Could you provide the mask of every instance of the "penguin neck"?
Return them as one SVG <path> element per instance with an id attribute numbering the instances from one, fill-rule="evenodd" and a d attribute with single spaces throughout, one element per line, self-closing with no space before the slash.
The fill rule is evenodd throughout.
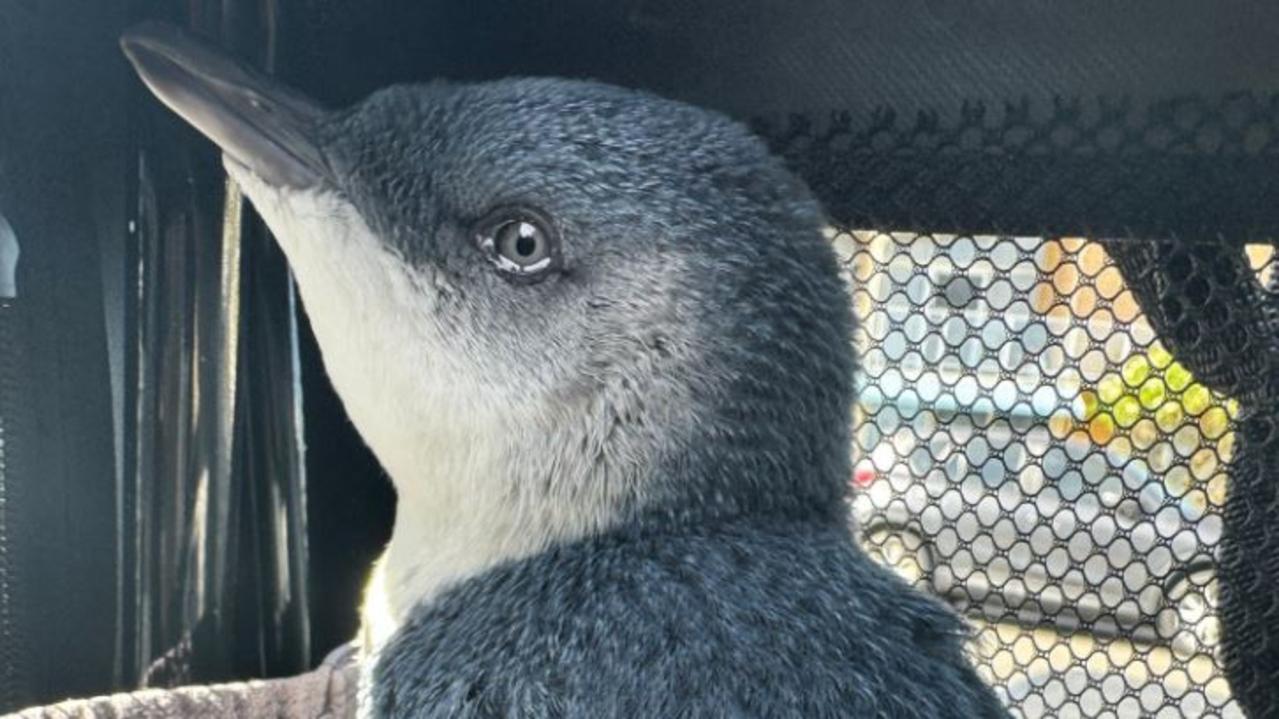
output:
<path id="1" fill-rule="evenodd" d="M 366 647 L 376 647 L 407 619 L 414 607 L 432 601 L 451 586 L 503 563 L 532 556 L 553 546 L 608 532 L 638 520 L 655 472 L 693 464 L 677 461 L 657 463 L 658 448 L 672 445 L 656 434 L 690 426 L 694 419 L 674 409 L 680 402 L 661 403 L 661 415 L 620 427 L 615 420 L 620 397 L 615 393 L 574 392 L 572 400 L 557 396 L 539 404 L 506 403 L 488 410 L 481 404 L 463 402 L 461 397 L 438 396 L 402 405 L 404 416 L 387 417 L 386 403 L 368 402 L 368 393 L 350 396 L 347 408 L 380 459 L 399 495 L 393 533 L 367 590 L 364 614 Z M 681 485 L 692 479 L 667 473 L 664 479 Z"/>
<path id="2" fill-rule="evenodd" d="M 364 612 L 366 645 L 376 647 L 405 621 L 415 606 L 430 602 L 449 587 L 502 563 L 533 555 L 555 542 L 573 538 L 587 531 L 580 523 L 558 516 L 541 503 L 523 496 L 519 488 L 532 482 L 520 469 L 519 453 L 500 443 L 502 417 L 479 422 L 472 416 L 463 422 L 442 420 L 395 437 L 387 433 L 371 443 L 375 449 L 396 448 L 378 453 L 397 491 L 397 506 L 393 532 L 366 591 Z M 478 425 L 490 428 L 488 432 L 473 431 Z"/>
<path id="3" fill-rule="evenodd" d="M 611 404 L 597 396 L 578 396 L 578 403 L 549 398 L 525 403 L 511 397 L 501 404 L 465 401 L 468 390 L 444 382 L 455 389 L 419 394 L 413 402 L 395 403 L 370 391 L 344 394 L 348 411 L 389 474 L 397 492 L 397 510 L 392 536 L 365 593 L 366 647 L 376 647 L 406 620 L 416 606 L 431 602 L 447 589 L 498 565 L 535 555 L 553 546 L 602 534 L 628 521 L 652 465 L 654 439 L 646 434 L 617 429 L 599 407 Z"/>
<path id="4" fill-rule="evenodd" d="M 349 412 L 391 476 L 399 497 L 394 532 L 368 590 L 365 615 L 372 646 L 376 646 L 406 620 L 415 606 L 432 601 L 450 587 L 498 565 L 532 556 L 553 546 L 609 533 L 642 534 L 699 531 L 730 523 L 738 526 L 800 520 L 819 526 L 846 524 L 841 477 L 847 477 L 847 455 L 839 432 L 796 431 L 776 424 L 777 406 L 790 406 L 779 390 L 779 403 L 761 402 L 759 388 L 716 393 L 687 382 L 647 382 L 633 375 L 584 388 L 577 387 L 528 405 L 510 397 L 499 405 L 465 401 L 479 390 L 457 386 L 460 380 L 435 384 L 445 394 L 423 392 L 412 402 L 394 402 L 395 391 L 381 397 L 371 388 L 345 393 Z M 694 395 L 718 397 L 715 407 L 696 400 Z M 830 425 L 838 426 L 838 408 L 831 412 Z"/>
<path id="5" fill-rule="evenodd" d="M 480 502 L 463 505 L 432 504 L 400 491 L 393 533 L 367 587 L 363 614 L 366 649 L 379 647 L 406 619 L 414 607 L 429 602 L 450 586 L 505 561 L 517 559 L 535 552 L 532 543 L 518 540 L 511 528 L 514 522 L 498 508 L 478 506 Z M 477 516 L 487 509 L 488 516 Z"/>

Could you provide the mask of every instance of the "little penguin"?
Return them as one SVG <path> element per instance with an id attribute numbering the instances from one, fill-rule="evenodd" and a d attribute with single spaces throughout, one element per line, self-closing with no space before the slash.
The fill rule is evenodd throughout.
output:
<path id="1" fill-rule="evenodd" d="M 1008 715 L 965 656 L 966 627 L 956 615 L 868 558 L 855 543 L 848 500 L 855 361 L 849 300 L 814 196 L 746 127 L 717 113 L 643 92 L 588 81 L 522 78 L 475 84 L 437 82 L 387 88 L 344 110 L 329 110 L 171 27 L 147 24 L 125 35 L 121 44 L 146 86 L 222 149 L 226 170 L 265 221 L 288 259 L 329 376 L 351 420 L 393 481 L 399 503 L 392 537 L 376 568 L 365 607 L 366 656 L 360 713 L 373 717 L 823 717 L 977 718 Z"/>

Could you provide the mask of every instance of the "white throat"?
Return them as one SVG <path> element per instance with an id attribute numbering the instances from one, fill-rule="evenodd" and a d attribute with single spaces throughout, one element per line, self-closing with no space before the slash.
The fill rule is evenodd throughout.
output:
<path id="1" fill-rule="evenodd" d="M 231 161 L 227 169 L 262 215 L 288 257 L 328 373 L 353 423 L 389 473 L 399 497 L 394 532 L 367 588 L 363 612 L 366 649 L 376 648 L 404 621 L 410 610 L 454 583 L 500 563 L 536 553 L 553 541 L 578 537 L 598 527 L 598 518 L 566 515 L 553 498 L 528 497 L 513 483 L 527 459 L 509 445 L 506 428 L 546 423 L 546 414 L 536 407 L 516 405 L 460 363 L 447 363 L 446 339 L 438 336 L 422 279 L 384 247 L 354 208 L 335 194 L 284 192 L 268 186 Z"/>

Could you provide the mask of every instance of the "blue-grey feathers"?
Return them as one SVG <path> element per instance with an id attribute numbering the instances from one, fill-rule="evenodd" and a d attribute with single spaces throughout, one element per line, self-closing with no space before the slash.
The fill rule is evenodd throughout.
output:
<path id="1" fill-rule="evenodd" d="M 794 522 L 742 521 L 684 531 L 594 538 L 516 563 L 461 585 L 419 611 L 385 649 L 373 673 L 372 710 L 377 717 L 875 717 L 911 719 L 976 719 L 1006 716 L 1002 706 L 967 663 L 961 649 L 964 627 L 947 609 L 908 588 L 853 547 L 846 530 Z"/>

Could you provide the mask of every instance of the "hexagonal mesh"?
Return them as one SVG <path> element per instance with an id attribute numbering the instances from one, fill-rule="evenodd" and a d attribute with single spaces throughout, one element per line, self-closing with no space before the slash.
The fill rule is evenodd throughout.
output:
<path id="1" fill-rule="evenodd" d="M 1243 717 L 1225 676 L 1221 637 L 1219 566 L 1228 486 L 1239 447 L 1240 398 L 1219 391 L 1230 383 L 1198 379 L 1174 348 L 1207 346 L 1163 339 L 1155 327 L 1180 327 L 1167 297 L 1195 297 L 1194 282 L 1224 284 L 1233 278 L 1209 277 L 1209 267 L 1189 261 L 1181 285 L 1144 293 L 1126 282 L 1140 264 L 1111 244 L 1083 240 L 832 231 L 831 238 L 848 275 L 859 326 L 856 341 L 862 358 L 854 444 L 855 515 L 869 553 L 900 570 L 920 588 L 943 597 L 974 623 L 973 652 L 982 672 L 1019 717 Z M 1271 247 L 1248 247 L 1251 271 L 1268 284 L 1275 264 Z M 1160 297 L 1161 322 L 1151 322 L 1142 300 Z"/>

